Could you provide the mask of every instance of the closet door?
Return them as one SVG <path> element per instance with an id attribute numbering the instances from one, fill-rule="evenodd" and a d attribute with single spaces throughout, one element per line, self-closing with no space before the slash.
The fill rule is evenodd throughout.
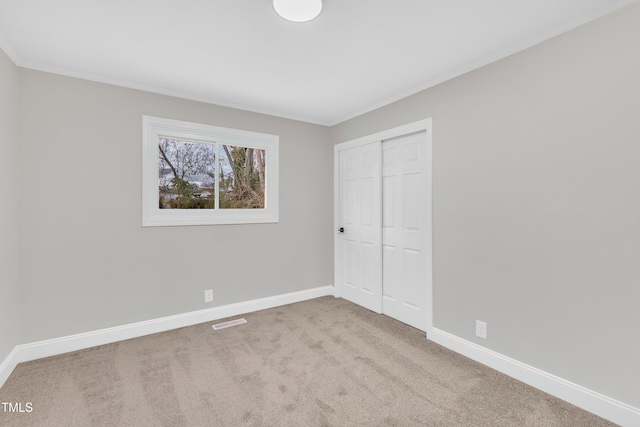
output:
<path id="1" fill-rule="evenodd" d="M 338 144 L 334 147 L 334 216 L 336 231 L 334 243 L 336 296 L 347 299 L 378 313 L 382 313 L 427 332 L 432 328 L 431 177 L 431 118 Z"/>
<path id="2" fill-rule="evenodd" d="M 339 193 L 336 256 L 336 289 L 339 296 L 381 314 L 382 308 L 381 295 L 382 291 L 381 226 L 381 154 L 380 141 L 339 151 L 337 155 L 339 164 L 337 189 Z"/>
<path id="3" fill-rule="evenodd" d="M 430 259 L 425 252 L 426 234 L 430 232 L 429 216 L 426 211 L 427 183 L 425 172 L 425 150 L 427 133 L 421 133 L 399 137 L 383 142 L 382 199 L 382 248 L 383 268 L 382 313 L 422 330 L 427 330 L 427 272 L 430 268 Z"/>

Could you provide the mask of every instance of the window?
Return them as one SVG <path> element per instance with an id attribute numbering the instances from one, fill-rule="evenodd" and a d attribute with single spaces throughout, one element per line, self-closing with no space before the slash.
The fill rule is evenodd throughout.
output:
<path id="1" fill-rule="evenodd" d="M 200 225 L 278 222 L 278 174 L 279 136 L 147 116 L 143 116 L 143 187 L 142 226 Z"/>

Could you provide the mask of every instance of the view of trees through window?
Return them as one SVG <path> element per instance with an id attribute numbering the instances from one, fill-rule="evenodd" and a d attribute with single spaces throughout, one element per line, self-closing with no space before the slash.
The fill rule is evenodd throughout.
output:
<path id="1" fill-rule="evenodd" d="M 204 142 L 190 141 L 159 137 L 158 142 L 158 165 L 159 209 L 265 209 L 265 176 L 266 150 L 255 148 Z M 218 189 L 216 193 L 216 180 Z"/>

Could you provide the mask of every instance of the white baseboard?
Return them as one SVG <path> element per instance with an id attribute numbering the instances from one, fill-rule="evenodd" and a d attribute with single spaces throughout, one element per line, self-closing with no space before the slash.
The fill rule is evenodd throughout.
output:
<path id="1" fill-rule="evenodd" d="M 243 302 L 171 316 L 114 327 L 21 345 L 16 346 L 0 365 L 0 387 L 2 387 L 18 363 L 52 356 L 147 335 L 216 320 L 228 317 L 294 303 L 325 296 L 334 296 L 334 286 L 326 286 L 307 290 L 290 293 Z"/>
<path id="2" fill-rule="evenodd" d="M 9 354 L 0 364 L 0 389 L 13 371 L 16 366 L 19 362 L 17 362 L 17 355 L 18 351 L 16 346 Z"/>
<path id="3" fill-rule="evenodd" d="M 326 296 L 335 296 L 334 286 L 326 286 L 317 288 L 243 302 L 115 327 L 16 346 L 0 365 L 0 388 L 4 384 L 18 363 L 61 354 L 97 346 L 224 318 Z M 427 333 L 427 338 L 456 352 L 568 402 L 622 426 L 635 427 L 640 426 L 640 409 L 636 408 L 575 384 L 436 328 Z"/>
<path id="4" fill-rule="evenodd" d="M 622 426 L 635 427 L 640 426 L 640 409 L 618 401 L 538 369 L 436 328 L 427 333 L 427 338 L 447 348 L 543 391 L 599 416 Z"/>

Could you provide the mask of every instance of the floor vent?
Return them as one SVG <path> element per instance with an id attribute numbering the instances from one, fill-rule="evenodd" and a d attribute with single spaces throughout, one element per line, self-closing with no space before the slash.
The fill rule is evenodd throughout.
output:
<path id="1" fill-rule="evenodd" d="M 239 319 L 238 319 L 213 325 L 212 326 L 213 329 L 216 330 L 222 329 L 247 323 L 247 321 L 243 318 Z"/>

